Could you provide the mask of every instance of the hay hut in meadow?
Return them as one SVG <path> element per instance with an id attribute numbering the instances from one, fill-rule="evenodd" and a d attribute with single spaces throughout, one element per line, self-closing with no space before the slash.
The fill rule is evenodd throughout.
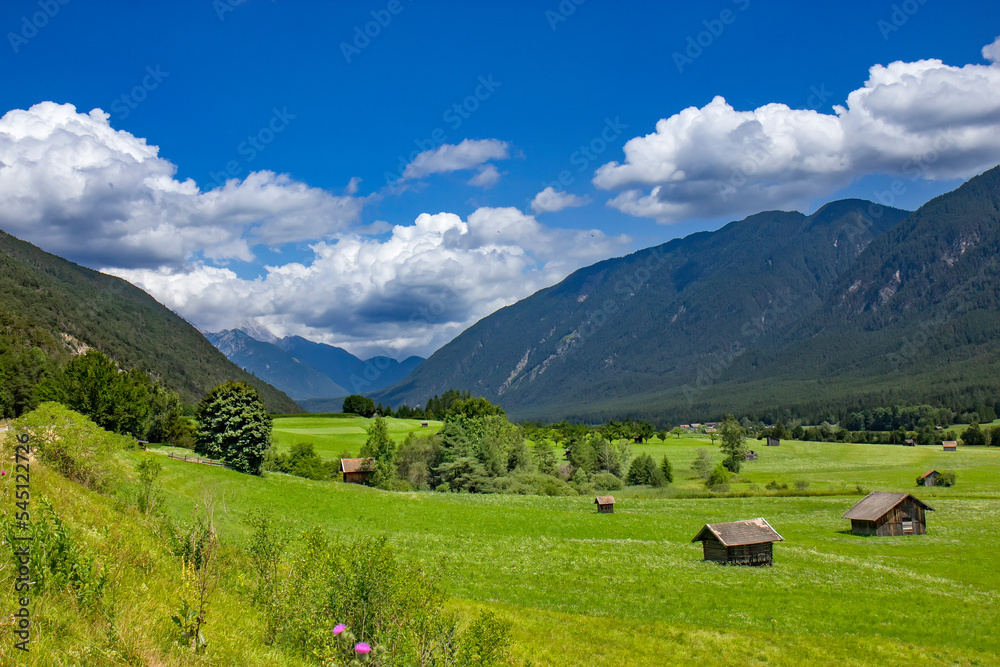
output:
<path id="1" fill-rule="evenodd" d="M 869 494 L 841 517 L 851 520 L 852 533 L 857 535 L 894 536 L 926 534 L 925 511 L 933 511 L 933 509 L 909 493 L 875 492 Z"/>
<path id="2" fill-rule="evenodd" d="M 429 422 L 427 421 L 422 421 L 421 423 L 421 427 L 427 427 L 429 426 Z"/>
<path id="3" fill-rule="evenodd" d="M 943 441 L 943 451 L 957 451 L 957 441 Z"/>
<path id="4" fill-rule="evenodd" d="M 930 470 L 917 479 L 917 483 L 919 486 L 932 487 L 936 485 L 938 477 L 941 475 L 937 470 Z"/>
<path id="5" fill-rule="evenodd" d="M 766 436 L 767 446 L 780 446 L 780 439 L 774 436 Z"/>
<path id="6" fill-rule="evenodd" d="M 614 500 L 613 496 L 598 496 L 594 499 L 599 513 L 613 513 L 615 500 Z"/>
<path id="7" fill-rule="evenodd" d="M 758 454 L 754 450 L 750 450 L 745 453 L 745 461 L 758 461 Z"/>
<path id="8" fill-rule="evenodd" d="M 914 439 L 910 438 L 904 440 L 904 446 L 916 446 L 916 443 Z"/>
<path id="9" fill-rule="evenodd" d="M 773 565 L 773 542 L 783 541 L 783 537 L 774 530 L 764 518 L 705 525 L 692 540 L 692 542 L 702 541 L 704 560 L 720 562 L 731 565 Z"/>
<path id="10" fill-rule="evenodd" d="M 343 474 L 343 483 L 366 484 L 369 478 L 375 471 L 375 463 L 374 458 L 355 458 L 345 459 L 341 458 L 341 470 Z"/>

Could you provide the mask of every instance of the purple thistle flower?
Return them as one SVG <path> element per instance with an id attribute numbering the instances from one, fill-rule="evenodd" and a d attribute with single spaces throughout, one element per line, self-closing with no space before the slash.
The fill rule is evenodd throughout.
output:
<path id="1" fill-rule="evenodd" d="M 371 648 L 368 643 L 360 642 L 355 647 L 355 651 L 360 654 L 367 654 L 371 652 Z"/>
<path id="2" fill-rule="evenodd" d="M 339 624 L 332 630 L 333 634 L 338 635 L 342 633 L 346 628 L 346 624 Z"/>

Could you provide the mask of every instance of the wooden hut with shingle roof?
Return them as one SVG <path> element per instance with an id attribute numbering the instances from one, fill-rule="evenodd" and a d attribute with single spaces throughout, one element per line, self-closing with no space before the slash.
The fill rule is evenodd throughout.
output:
<path id="1" fill-rule="evenodd" d="M 614 513 L 614 505 L 615 501 L 613 496 L 598 496 L 594 499 L 599 513 Z"/>
<path id="2" fill-rule="evenodd" d="M 940 476 L 939 472 L 935 470 L 930 470 L 918 478 L 917 481 L 918 486 L 932 487 L 936 485 L 937 481 Z"/>
<path id="3" fill-rule="evenodd" d="M 933 509 L 909 493 L 876 492 L 869 494 L 841 517 L 852 521 L 852 533 L 858 535 L 893 536 L 926 534 L 925 511 L 933 511 Z"/>
<path id="4" fill-rule="evenodd" d="M 345 459 L 341 458 L 341 470 L 343 474 L 343 482 L 347 483 L 366 484 L 369 478 L 375 472 L 375 463 L 374 458 L 353 458 Z"/>
<path id="5" fill-rule="evenodd" d="M 715 524 L 706 524 L 692 540 L 692 542 L 702 541 L 704 559 L 733 565 L 764 565 L 771 566 L 773 562 L 773 542 L 784 540 L 763 518 Z"/>

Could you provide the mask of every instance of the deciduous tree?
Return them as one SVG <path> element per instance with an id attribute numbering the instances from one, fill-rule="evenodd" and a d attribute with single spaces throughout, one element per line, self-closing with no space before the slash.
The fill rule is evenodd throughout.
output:
<path id="1" fill-rule="evenodd" d="M 260 475 L 264 456 L 271 444 L 272 421 L 257 390 L 248 384 L 240 382 L 228 382 L 212 389 L 197 406 L 196 415 L 198 422 L 195 451 L 201 455 L 222 460 L 235 469 L 246 473 Z"/>

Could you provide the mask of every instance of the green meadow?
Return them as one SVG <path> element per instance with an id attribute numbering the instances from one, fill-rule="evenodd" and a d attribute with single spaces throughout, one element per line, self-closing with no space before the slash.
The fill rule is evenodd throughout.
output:
<path id="1" fill-rule="evenodd" d="M 245 536 L 244 518 L 252 508 L 265 507 L 294 531 L 318 525 L 335 534 L 382 534 L 439 575 L 457 610 L 495 609 L 513 622 L 519 654 L 537 665 L 666 665 L 708 660 L 728 664 L 827 665 L 1000 664 L 1000 578 L 997 574 L 1000 450 L 968 447 L 949 454 L 938 448 L 783 441 L 779 448 L 750 441 L 760 460 L 746 464 L 728 497 L 690 498 L 702 489 L 688 471 L 699 447 L 718 452 L 706 436 L 671 437 L 632 447 L 632 454 L 667 455 L 673 463 L 676 483 L 664 490 L 636 488 L 616 492 L 615 514 L 597 515 L 592 498 L 389 492 L 335 482 L 318 482 L 277 474 L 253 478 L 224 469 L 163 459 L 168 513 L 188 518 L 209 494 L 215 498 L 221 539 L 240 542 Z M 860 485 L 868 490 L 911 491 L 931 505 L 926 536 L 882 538 L 852 536 L 842 514 L 861 498 L 844 494 Z M 775 545 L 773 568 L 726 567 L 702 561 L 700 544 L 689 542 L 704 523 L 764 517 L 786 540 Z M 273 437 L 280 448 L 307 440 L 327 459 L 356 452 L 364 440 L 365 419 L 317 416 L 277 418 Z M 958 484 L 951 488 L 916 488 L 914 478 L 932 468 L 956 471 Z M 759 493 L 771 479 L 781 483 L 809 482 L 804 496 L 737 495 Z M 390 420 L 392 436 L 401 440 L 410 431 L 435 431 L 413 420 Z"/>

